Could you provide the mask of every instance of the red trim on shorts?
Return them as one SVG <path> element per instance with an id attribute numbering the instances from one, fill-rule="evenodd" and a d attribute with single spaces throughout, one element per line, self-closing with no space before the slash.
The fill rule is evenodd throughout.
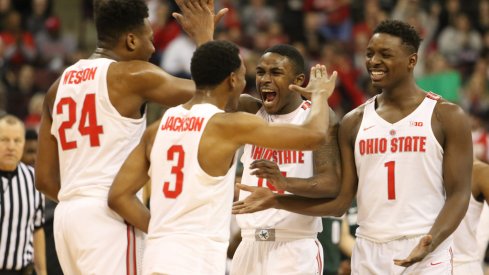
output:
<path id="1" fill-rule="evenodd" d="M 127 233 L 126 234 L 127 240 L 126 257 L 126 275 L 130 275 L 130 264 L 129 260 L 130 256 L 130 237 L 131 239 L 130 232 L 130 228 L 128 224 L 126 224 L 126 229 Z"/>
<path id="2" fill-rule="evenodd" d="M 137 275 L 137 259 L 136 255 L 137 251 L 136 244 L 136 237 L 135 230 L 134 226 L 131 226 L 132 231 L 133 249 L 133 267 L 134 275 Z"/>
<path id="3" fill-rule="evenodd" d="M 450 255 L 450 259 L 451 271 L 453 275 L 453 254 L 452 247 L 450 247 L 449 250 Z"/>
<path id="4" fill-rule="evenodd" d="M 318 241 L 316 240 L 315 242 L 317 246 L 318 250 L 318 252 L 316 258 L 318 264 L 318 268 L 319 274 L 322 274 L 323 272 L 323 264 L 321 254 L 320 247 L 317 243 Z"/>
<path id="5" fill-rule="evenodd" d="M 127 238 L 126 259 L 126 275 L 137 275 L 137 271 L 136 242 L 135 231 L 134 227 L 126 223 Z M 132 264 L 131 262 L 132 259 Z"/>

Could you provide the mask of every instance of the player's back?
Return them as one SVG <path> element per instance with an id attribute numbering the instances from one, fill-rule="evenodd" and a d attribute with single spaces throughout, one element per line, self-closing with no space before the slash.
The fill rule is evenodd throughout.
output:
<path id="1" fill-rule="evenodd" d="M 234 188 L 234 163 L 225 176 L 214 177 L 206 173 L 201 167 L 198 160 L 198 153 L 200 141 L 209 119 L 215 114 L 223 111 L 210 104 L 196 104 L 189 111 L 181 106 L 168 109 L 160 123 L 151 152 L 151 159 L 150 176 L 152 180 L 151 211 L 151 219 L 149 227 L 148 238 L 163 236 L 170 234 L 192 234 L 210 238 L 216 241 L 227 241 L 229 236 L 229 227 L 231 215 L 231 207 Z"/>
<path id="2" fill-rule="evenodd" d="M 231 208 L 233 196 L 236 161 L 230 166 L 226 175 L 217 177 L 207 174 L 201 167 L 198 160 L 198 154 L 200 141 L 208 122 L 214 114 L 223 111 L 210 104 L 196 104 L 189 111 L 181 106 L 167 110 L 160 123 L 152 148 L 150 158 L 151 197 L 150 204 L 151 217 L 148 232 L 143 267 L 145 273 L 172 274 L 224 274 L 226 253 L 228 245 L 230 230 Z"/>
<path id="3" fill-rule="evenodd" d="M 145 117 L 138 119 L 132 119 L 121 116 L 111 103 L 107 86 L 107 71 L 113 60 L 102 58 L 81 60 L 65 70 L 61 76 L 52 113 L 53 120 L 51 132 L 57 139 L 59 156 L 61 183 L 61 188 L 59 194 L 59 200 L 65 200 L 75 196 L 93 196 L 105 198 L 115 175 L 130 152 L 137 144 L 140 139 L 145 128 Z"/>

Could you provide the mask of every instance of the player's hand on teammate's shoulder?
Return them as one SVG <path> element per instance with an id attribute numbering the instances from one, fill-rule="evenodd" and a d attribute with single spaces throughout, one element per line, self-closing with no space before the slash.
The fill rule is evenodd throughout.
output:
<path id="1" fill-rule="evenodd" d="M 291 84 L 289 87 L 290 90 L 300 93 L 308 98 L 314 93 L 326 93 L 328 97 L 333 93 L 335 86 L 337 74 L 335 70 L 330 76 L 328 73 L 324 65 L 318 64 L 312 67 L 311 67 L 309 80 L 308 85 L 304 88 L 294 84 Z"/>
<path id="2" fill-rule="evenodd" d="M 250 173 L 260 178 L 265 178 L 269 184 L 273 185 L 276 190 L 286 190 L 287 186 L 287 180 L 282 174 L 278 166 L 275 162 L 263 159 L 253 161 L 250 165 L 250 169 L 255 169 Z"/>
<path id="3" fill-rule="evenodd" d="M 276 205 L 275 195 L 270 189 L 262 187 L 257 187 L 240 184 L 239 183 L 235 185 L 240 189 L 245 191 L 252 192 L 249 196 L 243 200 L 239 201 L 233 203 L 232 214 L 240 214 L 251 213 L 267 209 L 272 208 Z"/>
<path id="4" fill-rule="evenodd" d="M 181 13 L 174 12 L 172 15 L 177 21 L 188 35 L 195 41 L 198 46 L 213 39 L 213 36 L 215 27 L 228 10 L 227 8 L 220 9 L 216 15 L 214 11 L 214 0 L 175 0 L 181 11 Z"/>

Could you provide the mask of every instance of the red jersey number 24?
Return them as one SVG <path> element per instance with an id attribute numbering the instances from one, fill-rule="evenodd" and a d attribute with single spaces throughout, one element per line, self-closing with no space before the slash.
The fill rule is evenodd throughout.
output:
<path id="1" fill-rule="evenodd" d="M 83 102 L 78 129 L 79 133 L 83 136 L 88 135 L 90 140 L 90 147 L 96 147 L 100 146 L 99 134 L 103 134 L 103 126 L 97 124 L 97 120 L 95 98 L 95 94 L 86 94 Z M 62 122 L 58 130 L 61 147 L 63 151 L 69 150 L 77 148 L 77 144 L 76 140 L 68 141 L 65 131 L 71 129 L 77 120 L 77 103 L 72 97 L 65 97 L 60 99 L 56 106 L 56 114 L 60 115 L 67 111 L 68 116 L 68 120 Z M 64 109 L 65 105 L 67 109 Z"/>

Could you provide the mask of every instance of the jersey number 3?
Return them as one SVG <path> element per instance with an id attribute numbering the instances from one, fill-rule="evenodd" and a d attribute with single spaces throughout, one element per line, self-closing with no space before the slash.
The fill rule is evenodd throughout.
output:
<path id="1" fill-rule="evenodd" d="M 171 170 L 171 174 L 175 175 L 175 182 L 173 188 L 169 187 L 172 185 L 169 181 L 165 181 L 163 185 L 163 193 L 166 198 L 170 198 L 174 199 L 178 197 L 182 191 L 184 175 L 182 170 L 184 166 L 184 161 L 185 153 L 181 145 L 172 145 L 167 152 L 167 158 L 170 162 L 176 159 L 176 165 L 172 166 Z"/>
<path id="2" fill-rule="evenodd" d="M 100 142 L 99 135 L 103 133 L 103 126 L 97 124 L 97 120 L 95 98 L 95 94 L 87 94 L 83 102 L 78 130 L 81 135 L 88 135 L 90 139 L 90 147 L 96 147 L 100 146 Z M 66 130 L 71 129 L 77 120 L 76 107 L 77 103 L 72 97 L 66 97 L 61 99 L 56 106 L 56 114 L 63 114 L 63 107 L 67 105 L 68 116 L 68 120 L 62 122 L 58 130 L 61 147 L 63 151 L 69 150 L 77 148 L 77 142 L 74 140 L 69 142 L 66 137 Z"/>

